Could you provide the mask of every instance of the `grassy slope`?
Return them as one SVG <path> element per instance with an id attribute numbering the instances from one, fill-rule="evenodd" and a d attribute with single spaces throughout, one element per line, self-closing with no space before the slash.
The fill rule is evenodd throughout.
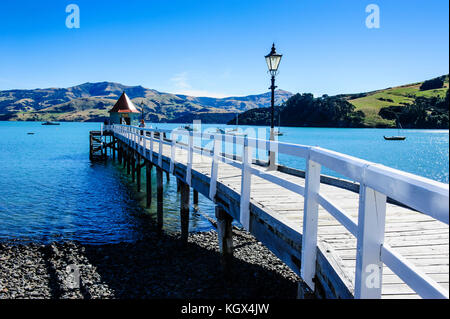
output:
<path id="1" fill-rule="evenodd" d="M 365 121 L 366 125 L 371 127 L 388 125 L 386 126 L 395 126 L 394 121 L 382 119 L 378 114 L 379 110 L 383 107 L 395 105 L 410 104 L 414 102 L 414 98 L 420 96 L 430 97 L 437 96 L 444 97 L 449 86 L 449 79 L 447 75 L 444 85 L 444 88 L 434 90 L 420 91 L 419 88 L 423 82 L 405 85 L 372 92 L 364 97 L 347 100 L 355 106 L 357 110 L 362 110 L 365 114 Z M 382 99 L 389 99 L 394 102 L 379 100 Z"/>

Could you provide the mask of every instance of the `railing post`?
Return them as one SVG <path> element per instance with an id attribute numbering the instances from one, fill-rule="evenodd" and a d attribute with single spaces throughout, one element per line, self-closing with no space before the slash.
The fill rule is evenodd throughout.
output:
<path id="1" fill-rule="evenodd" d="M 359 205 L 356 262 L 355 287 L 354 297 L 358 299 L 376 299 L 381 298 L 383 261 L 381 259 L 381 250 L 384 240 L 385 225 L 386 203 L 386 195 L 378 192 L 361 183 L 360 190 Z"/>
<path id="2" fill-rule="evenodd" d="M 317 239 L 318 223 L 318 204 L 317 197 L 319 193 L 320 185 L 320 177 L 321 165 L 309 159 L 308 158 L 306 168 L 304 200 L 303 223 L 302 243 L 301 260 L 301 276 L 305 283 L 314 291 L 315 286 L 314 281 L 316 270 Z"/>
<path id="3" fill-rule="evenodd" d="M 192 170 L 193 152 L 193 134 L 190 132 L 189 131 L 188 150 L 187 169 L 186 177 L 186 181 L 189 186 L 191 186 Z"/>
<path id="4" fill-rule="evenodd" d="M 216 193 L 217 185 L 218 170 L 219 158 L 218 159 L 221 149 L 221 138 L 220 138 L 216 135 L 214 136 L 213 155 L 211 169 L 211 176 L 210 183 L 209 198 L 214 201 L 215 201 L 215 197 Z"/>
<path id="5" fill-rule="evenodd" d="M 159 134 L 159 141 L 158 158 L 158 164 L 162 169 L 162 161 L 163 145 L 163 132 L 160 131 Z"/>
<path id="6" fill-rule="evenodd" d="M 143 154 L 146 159 L 148 157 L 147 140 L 147 133 L 145 130 L 143 133 Z"/>
<path id="7" fill-rule="evenodd" d="M 181 235 L 181 239 L 184 244 L 187 244 L 189 231 L 189 225 L 190 203 L 190 186 L 182 181 L 180 181 L 180 215 Z"/>
<path id="8" fill-rule="evenodd" d="M 154 131 L 151 131 L 150 134 L 150 162 L 154 161 L 153 160 L 153 147 Z"/>
<path id="9" fill-rule="evenodd" d="M 175 160 L 176 142 L 176 137 L 174 131 L 172 131 L 172 133 L 171 140 L 172 138 L 171 144 L 171 148 L 170 169 L 170 173 L 173 174 L 174 172 Z"/>
<path id="10" fill-rule="evenodd" d="M 252 153 L 251 148 L 248 144 L 248 138 L 244 137 L 243 153 L 242 160 L 241 188 L 240 216 L 240 221 L 245 229 L 250 230 L 250 205 L 251 183 L 251 157 Z"/>

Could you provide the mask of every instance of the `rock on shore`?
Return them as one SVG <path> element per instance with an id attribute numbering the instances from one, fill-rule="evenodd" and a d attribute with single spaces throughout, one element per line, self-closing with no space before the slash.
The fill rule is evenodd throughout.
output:
<path id="1" fill-rule="evenodd" d="M 295 298 L 298 278 L 294 273 L 251 235 L 247 232 L 234 228 L 234 257 L 231 270 L 226 273 L 222 270 L 218 250 L 217 233 L 213 231 L 190 234 L 187 247 L 181 243 L 177 234 L 164 234 L 159 236 L 154 232 L 150 232 L 145 239 L 132 243 L 95 245 L 72 242 L 53 243 L 45 245 L 32 244 L 0 243 L 0 299 L 23 298 L 89 299 L 94 298 Z"/>

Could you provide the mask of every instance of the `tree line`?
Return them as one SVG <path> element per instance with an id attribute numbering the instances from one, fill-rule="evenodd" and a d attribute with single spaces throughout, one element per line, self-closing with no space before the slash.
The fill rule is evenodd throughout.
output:
<path id="1" fill-rule="evenodd" d="M 297 126 L 320 127 L 364 127 L 364 113 L 361 111 L 355 111 L 355 106 L 344 99 L 339 97 L 332 97 L 325 95 L 316 98 L 310 93 L 301 94 L 297 93 L 291 97 L 281 105 L 275 108 L 275 125 L 279 125 L 281 120 L 281 126 Z M 271 108 L 259 108 L 247 111 L 239 115 L 239 124 L 246 125 L 270 125 L 271 117 Z M 228 124 L 235 124 L 235 120 L 231 120 Z"/>

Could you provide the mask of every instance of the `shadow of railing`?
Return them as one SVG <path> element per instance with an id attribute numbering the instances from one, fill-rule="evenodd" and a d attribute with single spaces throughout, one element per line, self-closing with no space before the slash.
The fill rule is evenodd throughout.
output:
<path id="1" fill-rule="evenodd" d="M 274 257 L 267 258 L 265 265 L 245 261 L 241 258 L 246 251 L 237 251 L 238 258 L 233 258 L 231 267 L 227 270 L 223 269 L 220 263 L 220 255 L 217 249 L 217 238 L 216 233 L 212 231 L 202 235 L 195 235 L 194 238 L 202 237 L 205 241 L 199 244 L 192 242 L 192 235 L 188 244 L 183 244 L 176 236 L 163 234 L 159 236 L 151 234 L 144 239 L 133 243 L 125 243 L 101 245 L 84 245 L 84 255 L 100 276 L 102 283 L 114 291 L 114 297 L 119 298 L 278 298 L 296 298 L 297 284 L 295 280 L 285 277 L 273 269 L 283 267 L 282 263 Z M 258 256 L 249 257 L 256 261 Z"/>

